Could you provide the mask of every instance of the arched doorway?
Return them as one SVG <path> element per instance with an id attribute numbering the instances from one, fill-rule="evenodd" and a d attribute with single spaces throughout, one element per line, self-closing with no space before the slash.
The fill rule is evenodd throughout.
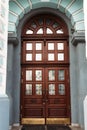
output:
<path id="1" fill-rule="evenodd" d="M 70 124 L 70 99 L 69 68 L 69 53 L 68 34 L 68 30 L 66 25 L 64 21 L 59 17 L 47 14 L 40 14 L 38 15 L 33 17 L 26 22 L 23 28 L 22 35 L 22 39 L 21 50 L 22 54 L 21 63 L 21 111 L 21 124 Z"/>

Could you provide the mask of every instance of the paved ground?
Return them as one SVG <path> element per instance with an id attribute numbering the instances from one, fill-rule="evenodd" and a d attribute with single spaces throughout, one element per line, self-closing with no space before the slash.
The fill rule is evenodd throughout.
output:
<path id="1" fill-rule="evenodd" d="M 71 130 L 85 130 L 78 127 L 71 127 Z M 21 130 L 21 126 L 19 127 L 14 127 L 10 130 Z"/>

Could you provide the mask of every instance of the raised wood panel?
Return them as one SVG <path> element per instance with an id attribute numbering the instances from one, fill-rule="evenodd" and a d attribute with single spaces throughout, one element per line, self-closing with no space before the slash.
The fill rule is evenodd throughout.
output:
<path id="1" fill-rule="evenodd" d="M 34 107 L 36 108 L 30 108 L 24 109 L 24 117 L 30 117 L 28 118 L 33 117 L 43 117 L 44 116 L 43 113 L 43 108 L 38 108 Z"/>
<path id="2" fill-rule="evenodd" d="M 24 106 L 26 107 L 27 106 L 33 105 L 36 104 L 34 105 L 38 104 L 36 105 L 42 104 L 42 99 L 38 99 L 34 98 L 35 99 L 31 98 L 27 98 L 29 99 L 24 99 L 24 104 L 25 102 Z"/>
<path id="3" fill-rule="evenodd" d="M 65 98 L 60 98 L 54 99 L 50 98 L 48 103 L 51 104 L 66 104 L 66 102 Z"/>
<path id="4" fill-rule="evenodd" d="M 67 115 L 67 109 L 65 108 L 48 108 L 48 115 L 49 119 L 51 117 L 66 117 Z"/>

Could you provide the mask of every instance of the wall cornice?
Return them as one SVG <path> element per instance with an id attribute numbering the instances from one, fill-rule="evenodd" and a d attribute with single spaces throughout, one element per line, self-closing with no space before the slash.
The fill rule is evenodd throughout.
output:
<path id="1" fill-rule="evenodd" d="M 16 45 L 20 42 L 19 41 L 16 34 L 8 34 L 8 43 L 15 45 Z"/>
<path id="2" fill-rule="evenodd" d="M 74 46 L 77 46 L 77 44 L 81 44 L 79 43 L 84 44 L 85 42 L 85 33 L 79 33 L 75 32 L 72 36 L 72 40 L 71 41 Z"/>

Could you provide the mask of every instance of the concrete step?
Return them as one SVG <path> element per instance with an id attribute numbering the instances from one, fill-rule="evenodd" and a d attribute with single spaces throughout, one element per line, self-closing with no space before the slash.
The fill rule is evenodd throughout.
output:
<path id="1" fill-rule="evenodd" d="M 70 130 L 72 129 L 68 126 L 62 125 L 29 125 L 27 126 L 23 126 L 21 130 Z"/>

